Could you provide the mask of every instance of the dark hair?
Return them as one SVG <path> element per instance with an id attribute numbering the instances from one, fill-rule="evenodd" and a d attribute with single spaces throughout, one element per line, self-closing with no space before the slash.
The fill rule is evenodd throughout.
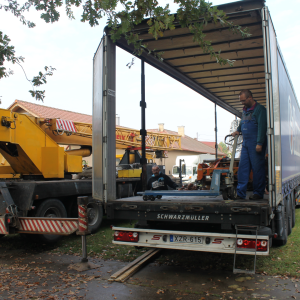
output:
<path id="1" fill-rule="evenodd" d="M 242 96 L 240 95 L 244 94 L 246 98 L 252 97 L 253 98 L 252 92 L 250 90 L 246 89 L 245 89 L 241 91 L 239 95 Z"/>

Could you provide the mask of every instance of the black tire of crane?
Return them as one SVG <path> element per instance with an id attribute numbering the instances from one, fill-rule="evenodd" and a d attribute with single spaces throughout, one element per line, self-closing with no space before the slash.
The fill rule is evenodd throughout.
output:
<path id="1" fill-rule="evenodd" d="M 36 212 L 35 217 L 42 217 L 65 218 L 67 217 L 67 213 L 66 209 L 64 205 L 60 200 L 56 199 L 47 199 L 40 204 Z M 37 239 L 43 242 L 48 244 L 55 243 L 63 236 L 60 235 L 40 234 L 36 235 Z"/>
<path id="2" fill-rule="evenodd" d="M 162 195 L 157 195 L 157 199 L 161 199 L 162 197 Z"/>
<path id="3" fill-rule="evenodd" d="M 143 200 L 146 201 L 148 200 L 148 196 L 144 195 L 146 196 L 143 196 Z"/>
<path id="4" fill-rule="evenodd" d="M 155 199 L 155 197 L 153 196 L 151 196 L 149 197 L 151 201 L 154 201 Z"/>
<path id="5" fill-rule="evenodd" d="M 295 195 L 294 190 L 291 195 L 292 209 L 292 227 L 294 228 L 296 221 L 295 211 L 296 211 Z"/>
<path id="6" fill-rule="evenodd" d="M 90 202 L 87 207 L 88 219 L 88 227 L 90 232 L 92 233 L 96 233 L 99 229 L 101 226 L 101 225 L 103 218 L 103 209 L 102 205 L 95 202 Z"/>
<path id="7" fill-rule="evenodd" d="M 288 235 L 290 235 L 292 231 L 292 203 L 291 194 L 286 198 L 287 200 L 286 204 L 287 208 L 287 223 L 288 231 Z"/>

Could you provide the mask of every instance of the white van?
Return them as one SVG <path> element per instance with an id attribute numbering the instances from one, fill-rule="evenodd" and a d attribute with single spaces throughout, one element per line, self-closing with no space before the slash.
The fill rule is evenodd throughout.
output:
<path id="1" fill-rule="evenodd" d="M 180 164 L 180 159 L 185 161 L 181 162 L 182 169 L 182 183 L 189 183 L 194 182 L 197 178 L 197 172 L 198 164 L 203 163 L 203 160 L 211 159 L 215 159 L 215 155 L 207 154 L 201 154 L 199 155 L 181 156 L 177 156 L 176 161 L 176 165 L 174 165 L 172 170 L 172 174 L 174 178 L 179 178 Z"/>

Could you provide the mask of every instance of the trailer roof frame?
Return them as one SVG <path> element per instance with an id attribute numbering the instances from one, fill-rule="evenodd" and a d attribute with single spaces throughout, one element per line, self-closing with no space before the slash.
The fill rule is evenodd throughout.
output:
<path id="1" fill-rule="evenodd" d="M 234 66 L 230 67 L 229 65 L 221 66 L 214 60 L 209 60 L 209 53 L 204 53 L 200 46 L 192 41 L 192 35 L 187 28 L 181 28 L 178 23 L 173 30 L 165 30 L 164 36 L 155 40 L 148 32 L 147 20 L 134 27 L 133 32 L 138 32 L 143 42 L 148 42 L 148 48 L 153 52 L 149 54 L 144 52 L 138 57 L 145 62 L 180 82 L 224 109 L 236 116 L 241 117 L 242 109 L 239 99 L 239 92 L 236 88 L 246 89 L 249 85 L 249 89 L 254 91 L 255 98 L 255 91 L 259 91 L 265 94 L 258 96 L 261 104 L 266 105 L 265 82 L 260 80 L 266 77 L 261 75 L 265 73 L 264 62 L 262 23 L 261 11 L 265 4 L 265 0 L 244 0 L 217 6 L 227 14 L 229 20 L 241 26 L 248 25 L 253 35 L 249 38 L 243 39 L 235 35 L 226 27 L 209 23 L 204 30 L 207 34 L 207 39 L 212 41 L 212 45 L 217 53 L 221 49 L 221 54 L 224 53 L 223 57 L 235 60 Z M 116 46 L 134 55 L 134 49 L 133 45 L 128 45 L 126 38 L 122 37 L 115 42 Z M 243 76 L 245 78 L 238 81 L 241 83 L 232 87 L 232 83 L 236 81 L 234 76 Z M 152 54 L 161 51 L 165 51 L 162 55 L 163 61 L 157 58 Z M 210 77 L 215 79 L 213 82 L 200 82 Z M 104 31 L 109 35 L 109 29 L 107 26 Z M 227 101 L 228 96 L 230 96 L 230 102 Z M 192 74 L 197 74 L 196 77 Z"/>

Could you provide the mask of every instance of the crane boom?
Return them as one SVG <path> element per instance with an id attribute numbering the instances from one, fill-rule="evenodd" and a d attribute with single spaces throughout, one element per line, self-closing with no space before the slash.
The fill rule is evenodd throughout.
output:
<path id="1" fill-rule="evenodd" d="M 56 119 L 40 119 L 38 122 L 43 130 L 55 141 L 59 144 L 80 145 L 92 146 L 92 124 L 88 123 L 72 122 L 72 127 L 68 126 L 66 122 L 71 122 L 66 120 Z M 147 131 L 146 143 L 147 149 L 168 151 L 181 149 L 181 136 L 176 134 L 169 134 Z M 141 138 L 140 131 L 135 129 L 118 126 L 116 126 L 116 143 L 117 149 L 125 149 L 129 147 L 141 147 Z M 60 125 L 63 121 L 67 125 Z"/>

